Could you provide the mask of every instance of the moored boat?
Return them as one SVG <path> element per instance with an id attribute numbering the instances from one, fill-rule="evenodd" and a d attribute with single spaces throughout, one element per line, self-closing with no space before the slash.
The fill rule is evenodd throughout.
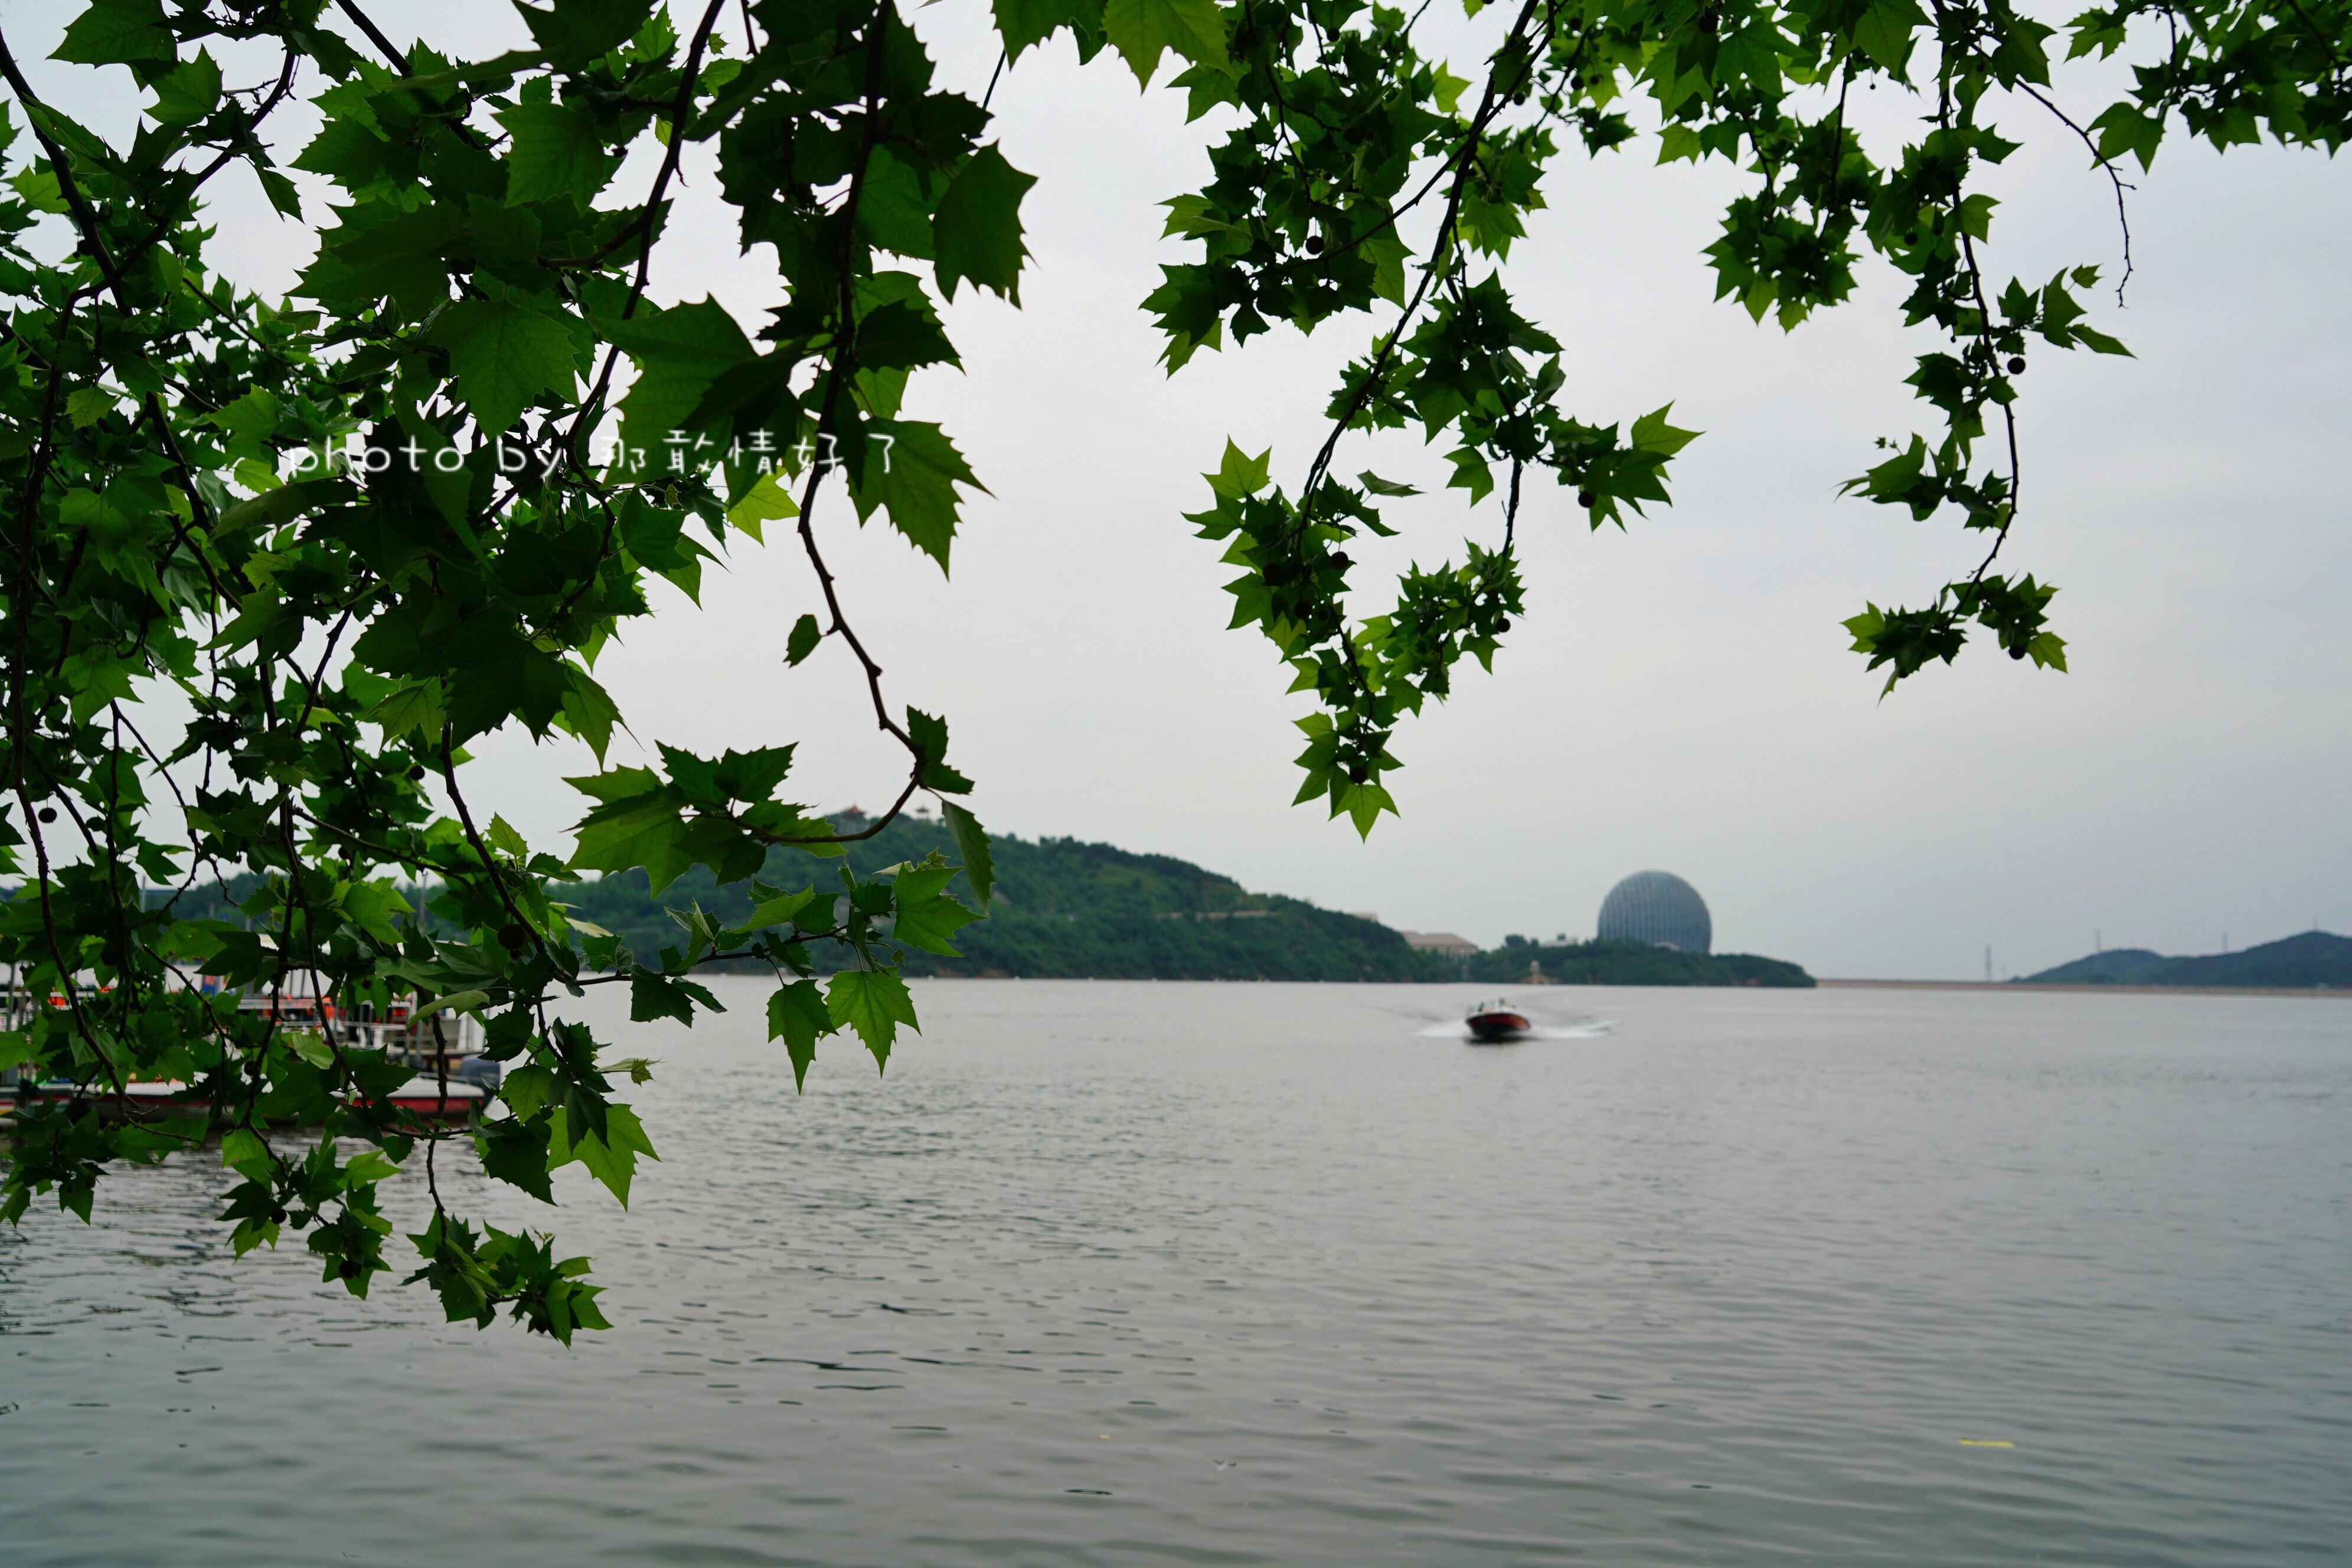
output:
<path id="1" fill-rule="evenodd" d="M 277 1030 L 338 1048 L 380 1054 L 413 1075 L 379 1102 L 412 1116 L 434 1120 L 467 1121 L 484 1110 L 501 1084 L 500 1064 L 478 1054 L 482 1029 L 473 1017 L 446 1014 L 418 1016 L 415 997 L 398 996 L 381 1011 L 369 1003 L 344 1009 L 333 998 L 300 994 L 247 994 L 236 999 L 239 1014 L 266 1016 Z M 30 1069 L 0 1069 L 0 1101 L 87 1103 L 107 1121 L 209 1116 L 212 1107 L 184 1082 L 174 1080 L 133 1081 L 118 1087 L 100 1074 L 80 1081 L 60 1077 L 33 1079 Z M 41 1002 L 12 987 L 0 1000 L 0 1024 L 20 1028 Z M 63 1006 L 64 997 L 51 996 L 47 1005 Z M 217 983 L 205 983 L 201 988 L 210 994 Z"/>
<path id="2" fill-rule="evenodd" d="M 1475 1003 L 1467 1011 L 1466 1025 L 1474 1039 L 1483 1042 L 1505 1041 L 1522 1037 L 1531 1030 L 1532 1025 L 1526 1016 L 1500 998 L 1492 1001 Z"/>
<path id="3" fill-rule="evenodd" d="M 82 1083 L 54 1079 L 12 1085 L 10 1091 L 18 1103 L 81 1101 L 96 1108 L 102 1120 L 135 1119 L 142 1121 L 177 1116 L 206 1116 L 211 1108 L 206 1100 L 188 1097 L 189 1085 L 176 1080 L 130 1082 L 119 1091 L 102 1081 Z M 445 1086 L 436 1076 L 417 1076 L 386 1096 L 383 1102 L 411 1115 L 436 1120 L 468 1120 L 484 1107 L 488 1098 L 484 1087 L 452 1076 Z"/>

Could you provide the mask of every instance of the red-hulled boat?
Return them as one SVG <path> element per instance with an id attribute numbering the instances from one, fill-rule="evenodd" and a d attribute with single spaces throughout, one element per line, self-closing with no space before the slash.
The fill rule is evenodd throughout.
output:
<path id="1" fill-rule="evenodd" d="M 1475 1003 L 1468 1010 L 1466 1023 L 1473 1038 L 1482 1042 L 1496 1042 L 1521 1038 L 1531 1030 L 1532 1025 L 1524 1014 L 1511 1007 L 1506 1000 Z"/>
<path id="2" fill-rule="evenodd" d="M 20 1102 L 52 1101 L 86 1101 L 97 1108 L 102 1120 L 139 1119 L 206 1114 L 210 1106 L 204 1100 L 183 1098 L 189 1086 L 177 1080 L 130 1082 L 120 1095 L 104 1079 L 84 1084 L 55 1079 L 13 1086 L 9 1091 Z M 445 1088 L 436 1077 L 418 1076 L 387 1096 L 385 1103 L 412 1115 L 436 1120 L 467 1121 L 485 1108 L 488 1096 L 480 1085 L 451 1078 Z"/>
<path id="3" fill-rule="evenodd" d="M 500 1083 L 500 1065 L 478 1055 L 480 1026 L 473 1017 L 444 1014 L 419 1018 L 414 996 L 396 997 L 382 1014 L 364 1003 L 354 1012 L 340 1008 L 334 999 L 299 994 L 255 994 L 237 998 L 238 1012 L 266 1016 L 284 1033 L 383 1054 L 415 1075 L 383 1099 L 383 1103 L 417 1118 L 466 1121 L 484 1110 Z M 206 1115 L 211 1108 L 178 1080 L 133 1081 L 118 1089 L 104 1076 L 85 1082 L 58 1079 L 32 1081 L 12 1068 L 0 1071 L 0 1100 L 88 1102 L 106 1120 Z M 39 1003 L 13 989 L 0 995 L 0 1026 L 17 1027 Z M 52 995 L 47 1005 L 63 1006 L 65 998 Z"/>

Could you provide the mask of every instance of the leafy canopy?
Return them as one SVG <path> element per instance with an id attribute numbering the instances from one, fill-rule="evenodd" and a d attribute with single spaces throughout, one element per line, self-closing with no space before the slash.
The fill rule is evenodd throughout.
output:
<path id="1" fill-rule="evenodd" d="M 134 92 L 144 120 L 121 148 L 37 98 L 0 32 L 7 196 L 0 199 L 0 637 L 6 649 L 0 952 L 38 1000 L 0 1040 L 6 1061 L 88 1092 L 19 1111 L 0 1207 L 12 1221 L 43 1193 L 86 1218 L 106 1167 L 218 1141 L 239 1252 L 296 1234 L 355 1295 L 399 1267 L 378 1184 L 421 1152 L 434 1203 L 408 1262 L 456 1320 L 509 1316 L 560 1339 L 604 1324 L 585 1261 L 453 1214 L 432 1181 L 437 1144 L 465 1138 L 491 1176 L 552 1202 L 551 1172 L 577 1162 L 623 1202 L 654 1141 L 618 1093 L 652 1065 L 617 1060 L 565 1007 L 593 985 L 625 985 L 634 1018 L 691 1021 L 719 1005 L 694 973 L 719 960 L 773 970 L 766 1024 L 801 1081 L 822 1041 L 848 1034 L 880 1064 L 916 1018 L 902 955 L 946 954 L 990 900 L 992 858 L 941 719 L 887 694 L 818 528 L 879 519 L 946 571 L 977 476 L 948 431 L 904 409 L 915 372 L 960 363 L 940 312 L 965 288 L 1020 300 L 1028 176 L 992 141 L 990 101 L 945 89 L 900 0 L 708 0 L 670 14 L 642 0 L 561 0 L 519 7 L 533 47 L 476 61 L 394 47 L 358 5 L 97 0 L 73 18 L 55 56 Z M 1563 146 L 1729 163 L 1744 180 L 1708 252 L 1722 296 L 1788 330 L 1849 296 L 1868 258 L 1908 281 L 1902 319 L 1939 334 L 1909 378 L 1933 427 L 1893 441 L 1848 490 L 1979 536 L 1977 563 L 1918 607 L 1869 607 L 1847 625 L 1890 686 L 1986 631 L 2013 657 L 2063 668 L 2046 584 L 1994 569 L 2020 511 L 2020 394 L 2029 350 L 2124 351 L 2092 321 L 2090 266 L 2029 281 L 1989 271 L 1994 205 L 1975 183 L 2013 152 L 1997 110 L 2079 142 L 2121 195 L 2177 127 L 2222 148 L 2268 139 L 2334 152 L 2347 138 L 2352 0 L 2121 2 L 2055 27 L 1995 0 L 1465 0 L 1484 52 L 1465 75 L 1425 51 L 1427 16 L 1347 0 L 992 0 L 1004 70 L 1066 31 L 1081 58 L 1166 82 L 1214 127 L 1208 183 L 1165 204 L 1186 253 L 1148 299 L 1170 369 L 1273 328 L 1370 322 L 1304 465 L 1229 443 L 1194 521 L 1233 567 L 1234 625 L 1259 626 L 1308 695 L 1301 794 L 1366 831 L 1389 810 L 1390 740 L 1468 657 L 1489 665 L 1522 606 L 1515 539 L 1525 483 L 1549 474 L 1597 528 L 1659 504 L 1689 432 L 1670 413 L 1574 415 L 1560 341 L 1519 310 L 1507 271 Z M 817 608 L 777 631 L 772 677 L 823 657 L 850 661 L 906 768 L 890 810 L 854 835 L 788 798 L 793 745 L 606 762 L 624 716 L 593 673 L 599 650 L 649 612 L 648 577 L 696 595 L 705 565 L 769 531 L 806 558 Z M 505 1079 L 490 1112 L 467 1131 L 413 1121 L 386 1103 L 407 1069 L 350 1040 L 235 1004 L 237 993 L 384 1005 L 400 995 L 478 1020 Z M 1498 501 L 1500 538 L 1403 576 L 1383 614 L 1352 614 L 1350 548 L 1410 487 L 1342 467 L 1400 429 L 1441 446 L 1469 503 Z M 773 258 L 780 302 L 752 320 L 708 300 L 659 308 L 647 296 L 689 144 L 707 150 L 742 247 Z M 506 727 L 577 737 L 596 757 L 571 854 L 537 849 L 464 788 L 467 745 Z M 211 268 L 205 189 L 236 165 L 319 241 L 290 300 L 264 301 Z M 675 940 L 646 952 L 567 912 L 567 885 L 641 868 L 657 890 L 695 868 L 750 888 L 749 914 L 677 910 Z M 938 800 L 956 853 L 859 875 L 840 846 L 887 826 L 919 792 Z M 2060 57 L 2130 59 L 2125 96 L 2078 118 L 2053 85 Z M 321 121 L 291 165 L 334 187 L 322 207 L 274 164 L 262 127 L 299 93 Z M 1847 107 L 1883 82 L 1920 107 L 1902 137 L 1864 136 Z M 188 1115 L 106 1117 L 133 1079 L 184 1081 Z M 252 889 L 230 921 L 198 914 L 233 877 Z M 656 171 L 634 189 L 613 183 L 638 147 Z M 757 880 L 778 852 L 805 877 Z M 820 977 L 814 943 L 855 961 Z"/>

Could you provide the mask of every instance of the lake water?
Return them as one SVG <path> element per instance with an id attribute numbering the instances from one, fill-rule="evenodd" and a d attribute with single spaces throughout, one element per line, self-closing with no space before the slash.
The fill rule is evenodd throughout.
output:
<path id="1" fill-rule="evenodd" d="M 1467 996 L 1453 987 L 919 983 L 926 1026 L 879 1082 L 862 1053 L 832 1047 L 797 1100 L 781 1050 L 759 1040 L 760 986 L 724 981 L 730 1016 L 699 1027 L 614 1026 L 659 1075 L 633 1096 L 667 1161 L 641 1170 L 632 1213 L 569 1179 L 561 1213 L 464 1174 L 465 1201 L 508 1225 L 533 1218 L 597 1260 L 614 1328 L 568 1352 L 511 1327 L 446 1326 L 421 1287 L 352 1302 L 296 1249 L 234 1263 L 209 1216 L 226 1180 L 207 1157 L 111 1179 L 92 1227 L 41 1212 L 0 1244 L 0 1559 L 15 1568 L 70 1564 L 1267 1564 L 1685 1563 L 2264 1565 L 2352 1560 L 2352 1004 L 2312 999 L 1563 989 L 1520 994 L 1555 1037 L 1485 1049 L 1431 1034 Z M 421 1183 L 393 1194 L 405 1230 L 417 1225 Z"/>

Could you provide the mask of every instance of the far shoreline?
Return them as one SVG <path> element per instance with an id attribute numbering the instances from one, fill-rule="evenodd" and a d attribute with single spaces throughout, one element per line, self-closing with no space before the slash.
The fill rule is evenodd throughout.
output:
<path id="1" fill-rule="evenodd" d="M 1821 989 L 1874 989 L 1997 992 L 2024 994 L 2103 994 L 2352 999 L 2352 988 L 2308 987 L 2251 987 L 2009 981 L 1819 978 L 1815 984 Z"/>

